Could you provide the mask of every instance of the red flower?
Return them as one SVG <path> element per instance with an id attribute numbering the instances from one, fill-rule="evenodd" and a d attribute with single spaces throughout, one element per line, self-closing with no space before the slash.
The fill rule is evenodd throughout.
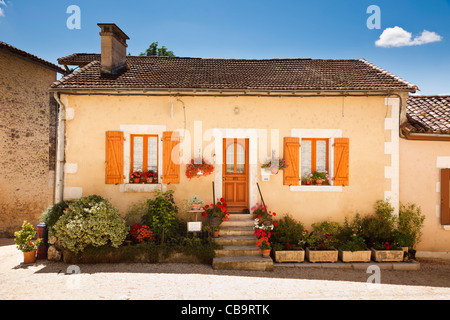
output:
<path id="1" fill-rule="evenodd" d="M 220 202 L 222 202 L 222 203 L 226 200 L 223 198 L 224 197 L 220 198 Z"/>
<path id="2" fill-rule="evenodd" d="M 277 226 L 277 222 L 275 222 L 272 224 L 276 227 Z"/>
<path id="3" fill-rule="evenodd" d="M 286 247 L 290 248 L 292 246 L 288 243 L 286 243 Z"/>

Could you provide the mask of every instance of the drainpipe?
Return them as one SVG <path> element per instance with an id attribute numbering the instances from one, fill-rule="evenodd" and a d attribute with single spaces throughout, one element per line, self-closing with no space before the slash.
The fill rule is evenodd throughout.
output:
<path id="1" fill-rule="evenodd" d="M 55 185 L 54 202 L 55 204 L 63 200 L 64 182 L 64 174 L 65 152 L 64 153 L 65 145 L 65 106 L 61 101 L 58 92 L 54 92 L 54 97 L 57 102 L 59 106 L 59 110 L 57 139 L 56 158 L 55 181 Z"/>

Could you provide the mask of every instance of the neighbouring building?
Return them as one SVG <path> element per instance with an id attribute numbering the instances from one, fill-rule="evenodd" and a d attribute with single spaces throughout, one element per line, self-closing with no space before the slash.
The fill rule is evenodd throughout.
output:
<path id="1" fill-rule="evenodd" d="M 44 209 L 53 203 L 53 192 L 56 149 L 57 104 L 50 95 L 48 90 L 50 86 L 57 78 L 57 73 L 66 73 L 63 69 L 52 63 L 0 41 L 0 236 L 10 236 L 21 227 L 24 220 L 37 224 Z"/>
<path id="2" fill-rule="evenodd" d="M 124 215 L 133 203 L 152 197 L 154 191 L 173 189 L 176 202 L 185 201 L 195 194 L 209 202 L 213 199 L 212 184 L 217 198 L 224 197 L 231 212 L 248 212 L 257 202 L 261 202 L 260 189 L 266 205 L 280 216 L 289 214 L 307 225 L 327 219 L 341 222 L 357 213 L 372 213 L 375 202 L 384 199 L 391 202 L 397 214 L 401 202 L 416 202 L 427 216 L 423 240 L 417 250 L 450 252 L 449 232 L 440 220 L 440 198 L 439 171 L 449 164 L 446 142 L 412 141 L 411 137 L 421 134 L 405 131 L 414 126 L 418 129 L 408 98 L 418 87 L 362 59 L 331 60 L 313 59 L 211 59 L 178 57 L 126 56 L 128 36 L 114 24 L 100 24 L 101 54 L 75 53 L 57 60 L 62 65 L 79 67 L 75 72 L 55 82 L 50 89 L 60 103 L 61 113 L 61 152 L 56 171 L 56 200 L 71 199 L 94 194 L 108 198 Z M 215 166 L 212 174 L 190 179 L 186 176 L 186 167 L 192 160 L 202 158 Z M 277 174 L 262 169 L 260 165 L 272 159 L 285 158 L 288 168 Z M 330 179 L 325 185 L 307 185 L 304 177 L 315 171 L 327 171 Z M 152 184 L 133 183 L 129 175 L 136 171 L 152 171 L 156 176 Z M 442 133 L 429 133 L 435 138 Z M 448 107 L 445 116 L 448 124 Z"/>
<path id="3" fill-rule="evenodd" d="M 400 200 L 405 203 L 414 203 L 420 206 L 426 216 L 423 233 L 423 237 L 419 247 L 419 255 L 426 256 L 434 256 L 450 258 L 450 95 L 433 95 L 429 96 L 415 95 L 408 98 L 407 103 L 407 116 L 408 122 L 402 124 L 401 128 L 404 138 L 400 140 Z"/>

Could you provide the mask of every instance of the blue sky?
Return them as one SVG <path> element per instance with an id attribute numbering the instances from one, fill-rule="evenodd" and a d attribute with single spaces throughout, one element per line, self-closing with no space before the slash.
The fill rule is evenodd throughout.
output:
<path id="1" fill-rule="evenodd" d="M 151 42 L 157 41 L 179 56 L 214 58 L 322 58 L 330 59 L 363 58 L 419 86 L 421 94 L 450 94 L 450 0 L 416 1 L 412 0 L 378 1 L 352 0 L 341 1 L 331 0 L 283 0 L 277 1 L 255 0 L 191 0 L 153 1 L 59 0 L 36 1 L 26 0 L 0 0 L 0 40 L 55 63 L 57 58 L 76 52 L 100 52 L 99 22 L 117 24 L 130 38 L 128 52 L 134 55 L 144 51 Z M 77 5 L 81 11 L 81 29 L 68 30 L 66 22 L 71 15 L 65 12 L 70 5 Z M 380 7 L 381 29 L 370 29 L 366 26 L 369 15 L 366 10 L 371 4 Z M 384 32 L 384 42 L 410 34 L 411 41 L 405 40 L 395 47 L 382 47 L 374 44 Z M 425 38 L 424 29 L 434 36 L 433 41 L 418 41 Z"/>

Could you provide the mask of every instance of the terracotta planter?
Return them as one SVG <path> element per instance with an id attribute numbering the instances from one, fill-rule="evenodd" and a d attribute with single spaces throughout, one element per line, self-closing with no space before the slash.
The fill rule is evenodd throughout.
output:
<path id="1" fill-rule="evenodd" d="M 145 182 L 146 184 L 150 184 L 155 183 L 152 181 L 154 181 L 153 177 L 149 177 L 151 178 L 145 178 Z"/>
<path id="2" fill-rule="evenodd" d="M 262 251 L 262 255 L 265 259 L 266 258 L 270 257 L 270 251 L 272 250 L 268 249 L 264 249 L 260 251 Z"/>
<path id="3" fill-rule="evenodd" d="M 28 252 L 23 252 L 24 258 L 24 264 L 28 264 L 35 263 L 36 259 L 36 250 Z"/>
<path id="4" fill-rule="evenodd" d="M 219 231 L 214 231 L 214 236 L 213 234 L 214 238 L 218 238 L 219 236 Z"/>
<path id="5" fill-rule="evenodd" d="M 339 249 L 339 259 L 343 262 L 370 262 L 371 260 L 371 250 L 355 251 L 344 251 Z"/>
<path id="6" fill-rule="evenodd" d="M 305 181 L 305 185 L 311 185 L 311 181 Z"/>
<path id="7" fill-rule="evenodd" d="M 199 203 L 195 203 L 191 205 L 191 209 L 194 210 L 200 210 L 201 208 L 201 204 Z"/>
<path id="8" fill-rule="evenodd" d="M 403 261 L 404 255 L 404 251 L 402 250 L 378 250 L 371 248 L 372 254 L 372 258 L 374 261 L 381 262 L 399 262 Z"/>
<path id="9" fill-rule="evenodd" d="M 277 168 L 272 168 L 271 171 L 272 174 L 275 175 L 279 172 L 279 169 Z"/>
<path id="10" fill-rule="evenodd" d="M 133 183 L 137 184 L 140 183 L 140 178 L 134 178 L 133 181 Z"/>
<path id="11" fill-rule="evenodd" d="M 303 250 L 284 250 L 282 251 L 275 251 L 275 261 L 280 263 L 287 262 L 304 262 L 305 256 L 305 251 Z"/>
<path id="12" fill-rule="evenodd" d="M 318 185 L 322 185 L 323 181 L 322 179 L 318 179 L 317 181 L 316 179 L 316 184 Z"/>
<path id="13" fill-rule="evenodd" d="M 338 250 L 311 250 L 308 248 L 306 248 L 306 256 L 309 262 L 334 262 L 338 261 Z"/>

